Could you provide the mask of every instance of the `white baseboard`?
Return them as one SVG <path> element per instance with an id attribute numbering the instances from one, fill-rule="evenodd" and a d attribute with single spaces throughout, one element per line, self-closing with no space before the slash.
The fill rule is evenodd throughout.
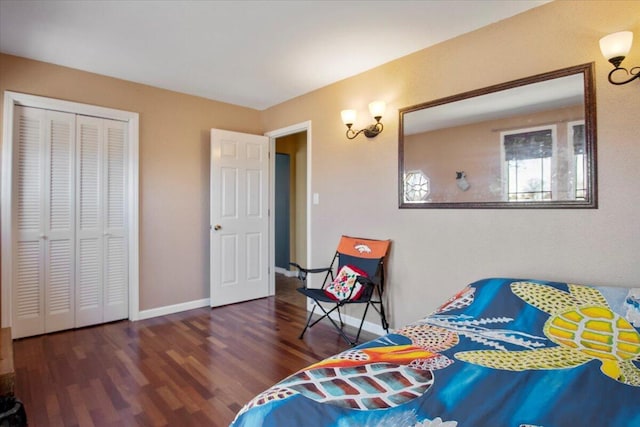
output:
<path id="1" fill-rule="evenodd" d="M 382 328 L 381 324 L 372 322 L 366 320 L 363 324 L 362 330 L 380 336 L 386 335 L 387 332 Z M 361 319 L 351 316 L 342 313 L 342 319 L 345 324 L 353 327 L 357 329 L 360 325 Z M 339 322 L 338 316 L 334 311 L 330 316 L 334 321 Z M 313 305 L 308 305 L 309 310 Z"/>
<path id="2" fill-rule="evenodd" d="M 140 320 L 167 315 L 198 308 L 205 307 L 210 305 L 210 299 L 208 298 L 192 301 L 151 309 L 145 310 L 139 312 L 138 320 Z"/>
<path id="3" fill-rule="evenodd" d="M 293 271 L 285 269 L 281 267 L 275 267 L 274 269 L 275 273 L 281 274 L 286 276 L 289 277 L 297 277 L 297 271 Z"/>

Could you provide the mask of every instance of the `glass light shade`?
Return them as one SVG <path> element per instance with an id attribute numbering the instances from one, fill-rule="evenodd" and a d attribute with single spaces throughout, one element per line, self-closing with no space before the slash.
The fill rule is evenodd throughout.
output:
<path id="1" fill-rule="evenodd" d="M 369 110 L 371 114 L 374 118 L 377 117 L 381 117 L 385 114 L 386 105 L 384 101 L 374 101 L 369 104 Z"/>
<path id="2" fill-rule="evenodd" d="M 342 110 L 341 113 L 342 120 L 345 125 L 351 125 L 355 123 L 356 117 L 356 110 Z"/>
<path id="3" fill-rule="evenodd" d="M 627 55 L 631 48 L 633 37 L 633 33 L 630 31 L 623 31 L 610 34 L 600 39 L 600 48 L 603 55 L 606 59 L 609 59 L 617 57 L 624 57 Z"/>

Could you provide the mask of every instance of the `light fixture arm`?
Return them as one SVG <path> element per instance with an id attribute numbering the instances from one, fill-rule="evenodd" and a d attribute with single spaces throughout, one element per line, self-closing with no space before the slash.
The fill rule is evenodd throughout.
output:
<path id="1" fill-rule="evenodd" d="M 620 31 L 600 38 L 600 48 L 603 55 L 615 68 L 608 74 L 608 79 L 611 84 L 618 85 L 624 85 L 636 79 L 640 79 L 640 66 L 633 67 L 629 70 L 620 66 L 631 49 L 634 34 L 630 31 Z M 615 80 L 613 77 L 616 72 L 619 77 Z M 625 75 L 619 72 L 624 71 Z M 627 75 L 631 77 L 626 78 Z"/>
<path id="2" fill-rule="evenodd" d="M 346 132 L 347 139 L 354 139 L 362 133 L 368 138 L 372 138 L 376 136 L 383 131 L 383 124 L 380 122 L 381 116 L 376 116 L 376 123 L 360 130 L 356 131 L 352 129 L 352 124 L 348 124 L 346 125 L 348 128 Z"/>
<path id="3" fill-rule="evenodd" d="M 385 101 L 374 101 L 369 104 L 369 111 L 376 121 L 374 124 L 360 130 L 355 130 L 352 128 L 356 118 L 356 110 L 352 109 L 342 110 L 341 113 L 342 121 L 347 127 L 346 135 L 349 140 L 353 140 L 359 135 L 363 133 L 367 138 L 373 138 L 383 131 L 383 124 L 381 123 L 381 119 L 384 114 L 386 106 Z"/>
<path id="4" fill-rule="evenodd" d="M 634 67 L 629 70 L 623 67 L 620 67 L 618 62 L 617 66 L 615 63 L 615 68 L 608 73 L 608 78 L 609 82 L 615 85 L 623 85 L 628 83 L 636 79 L 640 79 L 640 66 Z M 615 80 L 612 78 L 614 74 L 619 71 L 624 71 L 626 74 L 632 76 L 625 80 Z"/>

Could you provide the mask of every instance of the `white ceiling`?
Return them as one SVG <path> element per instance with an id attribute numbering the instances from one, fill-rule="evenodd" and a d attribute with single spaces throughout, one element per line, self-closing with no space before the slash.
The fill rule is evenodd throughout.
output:
<path id="1" fill-rule="evenodd" d="M 58 0 L 36 1 L 0 0 L 0 52 L 21 56 L 261 110 L 443 41 L 541 5 L 548 0 L 510 0 L 316 1 L 254 1 Z"/>

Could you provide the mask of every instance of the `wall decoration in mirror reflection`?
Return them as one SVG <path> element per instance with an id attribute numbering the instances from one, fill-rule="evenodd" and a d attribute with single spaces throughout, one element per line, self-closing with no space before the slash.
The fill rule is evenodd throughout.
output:
<path id="1" fill-rule="evenodd" d="M 405 174 L 404 181 L 404 198 L 407 203 L 421 203 L 429 200 L 429 179 L 421 170 L 417 170 L 413 171 L 410 171 Z"/>
<path id="2" fill-rule="evenodd" d="M 525 78 L 401 109 L 399 135 L 399 204 L 401 208 L 596 208 L 596 125 L 593 62 Z"/>

